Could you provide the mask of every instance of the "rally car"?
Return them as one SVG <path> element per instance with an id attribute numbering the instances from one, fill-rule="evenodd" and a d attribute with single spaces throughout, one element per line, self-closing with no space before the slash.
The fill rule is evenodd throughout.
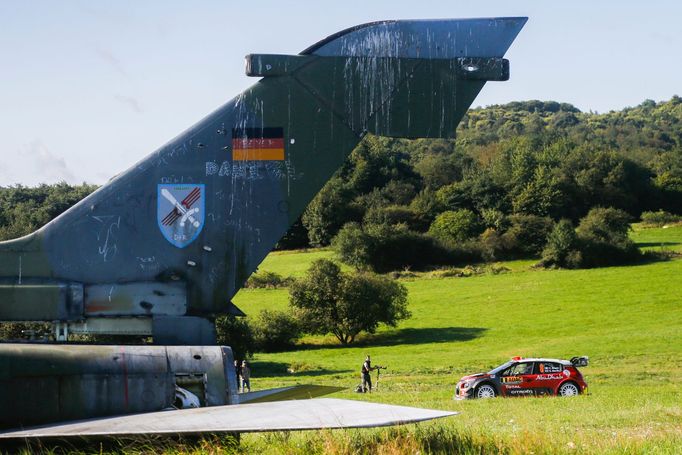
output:
<path id="1" fill-rule="evenodd" d="M 587 385 L 577 367 L 588 366 L 588 357 L 573 357 L 571 361 L 540 358 L 527 358 L 515 357 L 510 361 L 505 363 L 487 373 L 481 373 L 463 377 L 457 384 L 455 390 L 455 399 L 504 397 L 515 396 L 555 395 L 564 396 L 575 396 L 586 391 Z"/>

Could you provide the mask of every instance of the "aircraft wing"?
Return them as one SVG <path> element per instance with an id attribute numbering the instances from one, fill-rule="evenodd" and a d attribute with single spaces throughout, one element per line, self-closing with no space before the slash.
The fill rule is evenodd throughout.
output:
<path id="1" fill-rule="evenodd" d="M 255 403 L 290 400 L 307 399 L 315 398 L 344 390 L 344 388 L 340 387 L 317 385 L 307 384 L 305 385 L 300 385 L 276 388 L 238 394 L 239 403 Z"/>
<path id="2" fill-rule="evenodd" d="M 110 436 L 164 434 L 188 434 L 229 432 L 234 433 L 373 427 L 412 423 L 459 414 L 454 412 L 340 399 L 323 398 L 315 399 L 232 405 L 166 411 L 87 420 L 0 432 L 0 440 L 27 438 Z"/>

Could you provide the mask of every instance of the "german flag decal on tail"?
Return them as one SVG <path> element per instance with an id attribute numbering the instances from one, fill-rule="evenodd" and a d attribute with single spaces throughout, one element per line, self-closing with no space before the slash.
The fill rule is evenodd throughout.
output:
<path id="1" fill-rule="evenodd" d="M 265 128 L 241 128 L 232 130 L 232 155 L 233 161 L 283 161 L 285 156 L 284 147 L 283 127 L 267 127 Z"/>

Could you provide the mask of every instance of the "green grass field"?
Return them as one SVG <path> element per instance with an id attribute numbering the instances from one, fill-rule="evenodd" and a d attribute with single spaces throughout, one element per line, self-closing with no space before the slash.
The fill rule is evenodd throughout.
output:
<path id="1" fill-rule="evenodd" d="M 331 337 L 305 337 L 300 350 L 258 355 L 252 360 L 253 386 L 258 389 L 301 383 L 329 384 L 347 387 L 338 397 L 460 411 L 460 415 L 432 423 L 409 426 L 403 428 L 300 433 L 288 435 L 244 435 L 241 450 L 255 452 L 311 453 L 315 452 L 366 453 L 460 452 L 465 453 L 682 453 L 682 259 L 633 266 L 571 271 L 530 269 L 533 261 L 502 263 L 513 271 L 509 273 L 461 278 L 430 278 L 426 275 L 402 281 L 409 290 L 409 307 L 414 316 L 394 329 L 384 327 L 375 335 L 361 337 L 357 345 L 347 348 L 337 346 Z M 591 366 L 582 369 L 589 386 L 589 394 L 576 398 L 524 398 L 458 402 L 451 399 L 455 382 L 464 374 L 485 371 L 515 355 L 568 358 L 574 355 L 590 355 Z M 300 277 L 314 259 L 334 256 L 330 250 L 311 250 L 304 252 L 273 252 L 259 269 Z M 682 226 L 645 229 L 636 226 L 631 236 L 643 248 L 682 252 Z M 248 314 L 256 315 L 261 308 L 286 310 L 288 297 L 286 289 L 262 290 L 241 290 L 234 302 Z M 372 355 L 374 363 L 388 366 L 372 396 L 352 393 L 359 380 L 359 368 L 366 352 Z"/>

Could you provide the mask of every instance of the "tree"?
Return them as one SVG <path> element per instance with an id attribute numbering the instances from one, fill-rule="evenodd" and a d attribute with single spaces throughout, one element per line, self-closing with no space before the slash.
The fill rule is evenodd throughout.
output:
<path id="1" fill-rule="evenodd" d="M 582 261 L 584 267 L 595 267 L 632 262 L 640 257 L 640 252 L 628 235 L 631 217 L 625 212 L 619 209 L 598 207 L 592 209 L 580 222 L 576 231 L 582 244 Z"/>
<path id="2" fill-rule="evenodd" d="M 19 185 L 5 188 L 0 187 L 0 241 L 19 237 L 31 233 L 56 217 L 96 189 L 96 186 L 87 184 L 72 186 L 65 183 L 59 183 L 52 185 L 42 185 L 32 188 Z"/>
<path id="3" fill-rule="evenodd" d="M 564 219 L 558 222 L 548 237 L 547 242 L 542 254 L 542 260 L 540 264 L 545 267 L 550 266 L 555 266 L 569 268 L 578 268 L 581 264 L 582 255 L 580 249 L 579 241 L 572 223 L 568 220 Z"/>
<path id="4" fill-rule="evenodd" d="M 531 215 L 511 215 L 509 219 L 510 226 L 502 236 L 507 253 L 511 257 L 537 256 L 542 250 L 547 241 L 547 237 L 552 230 L 553 224 L 550 218 Z"/>
<path id="5" fill-rule="evenodd" d="M 314 334 L 323 334 L 331 333 L 344 345 L 352 343 L 360 332 L 374 333 L 381 323 L 395 327 L 399 321 L 409 317 L 410 313 L 407 309 L 407 289 L 398 282 L 368 272 L 353 274 L 343 273 L 338 265 L 329 260 L 321 259 L 314 262 L 308 271 L 306 277 L 295 282 L 290 289 L 290 305 L 294 308 L 305 331 Z"/>
<path id="6" fill-rule="evenodd" d="M 479 235 L 483 230 L 483 226 L 476 214 L 470 210 L 466 209 L 461 209 L 456 211 L 447 211 L 442 213 L 436 217 L 429 230 L 430 234 L 445 241 L 458 242 L 463 242 Z"/>
<path id="7" fill-rule="evenodd" d="M 360 224 L 352 222 L 347 224 L 342 228 L 334 239 L 332 245 L 341 261 L 358 269 L 365 269 L 372 268 L 372 257 L 376 251 L 376 243 L 372 237 L 364 231 Z"/>
<path id="8" fill-rule="evenodd" d="M 300 325 L 296 319 L 291 315 L 281 311 L 261 310 L 253 328 L 255 342 L 258 350 L 266 352 L 274 352 L 284 350 L 293 347 L 301 335 Z"/>
<path id="9" fill-rule="evenodd" d="M 419 269 L 436 264 L 449 264 L 468 259 L 469 254 L 465 257 L 460 257 L 451 245 L 446 245 L 428 235 L 409 230 L 404 224 L 392 225 L 385 223 L 360 225 L 356 223 L 348 223 L 339 232 L 332 244 L 340 260 L 359 269 L 370 270 L 381 273 L 406 268 Z"/>
<path id="10" fill-rule="evenodd" d="M 245 318 L 237 317 L 233 315 L 225 315 L 217 318 L 215 323 L 217 338 L 217 344 L 231 346 L 235 359 L 239 358 L 244 359 L 250 357 L 255 351 L 255 342 L 252 328 L 249 325 Z"/>
<path id="11" fill-rule="evenodd" d="M 307 208 L 302 217 L 302 222 L 308 232 L 308 236 L 312 245 L 319 246 L 328 245 L 332 238 L 337 232 L 351 217 L 351 211 L 349 207 L 351 199 L 351 192 L 344 186 L 343 181 L 339 178 L 335 177 L 330 180 L 315 197 Z"/>
<path id="12" fill-rule="evenodd" d="M 628 233 L 631 228 L 630 225 L 631 217 L 625 212 L 621 210 L 613 208 L 608 208 L 599 207 L 591 209 L 588 214 L 581 220 L 577 230 L 581 238 L 587 240 L 615 245 L 625 245 L 631 242 L 629 238 Z"/>

